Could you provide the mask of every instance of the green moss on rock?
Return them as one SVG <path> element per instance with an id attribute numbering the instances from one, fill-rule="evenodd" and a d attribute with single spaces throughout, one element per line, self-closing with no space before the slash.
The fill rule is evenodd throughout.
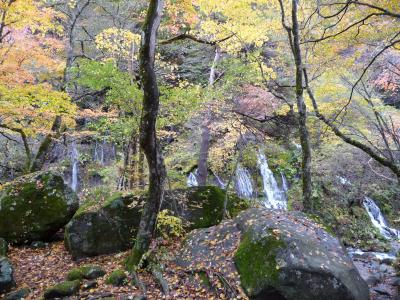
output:
<path id="1" fill-rule="evenodd" d="M 272 287 L 277 283 L 279 272 L 279 268 L 276 261 L 276 255 L 279 250 L 285 247 L 285 243 L 272 234 L 262 238 L 255 238 L 249 233 L 245 233 L 235 255 L 234 260 L 240 276 L 242 285 L 248 295 L 251 296 L 259 294 L 267 285 Z"/>
<path id="2" fill-rule="evenodd" d="M 51 287 L 44 292 L 44 299 L 53 299 L 66 297 L 74 295 L 79 291 L 80 286 L 80 282 L 79 280 L 76 280 L 72 281 L 66 281 L 58 284 L 52 287 Z"/>
<path id="3" fill-rule="evenodd" d="M 115 286 L 122 286 L 126 284 L 127 282 L 127 277 L 126 273 L 122 270 L 118 269 L 113 271 L 106 280 L 106 283 Z"/>
<path id="4" fill-rule="evenodd" d="M 0 236 L 12 243 L 23 243 L 38 240 L 45 240 L 49 238 L 57 231 L 68 222 L 78 208 L 79 201 L 76 195 L 70 188 L 65 185 L 62 177 L 58 174 L 50 172 L 39 172 L 18 178 L 14 181 L 5 185 L 0 192 Z"/>
<path id="5" fill-rule="evenodd" d="M 126 250 L 132 246 L 132 242 L 138 227 L 140 221 L 141 207 L 134 203 L 134 196 L 128 195 L 115 194 L 110 197 L 101 201 L 93 200 L 80 209 L 65 227 L 65 244 L 67 248 L 73 256 L 75 258 L 105 254 Z"/>
<path id="6" fill-rule="evenodd" d="M 67 280 L 70 281 L 78 280 L 81 281 L 84 279 L 88 279 L 89 280 L 98 278 L 104 276 L 106 272 L 99 266 L 91 265 L 88 265 L 76 268 L 75 268 L 69 271 L 67 275 Z"/>

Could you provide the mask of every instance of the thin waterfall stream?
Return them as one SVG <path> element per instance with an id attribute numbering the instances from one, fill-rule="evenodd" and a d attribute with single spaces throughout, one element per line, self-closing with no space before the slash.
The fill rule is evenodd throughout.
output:
<path id="1" fill-rule="evenodd" d="M 78 187 L 78 182 L 79 168 L 78 163 L 79 165 L 79 153 L 77 147 L 76 142 L 73 142 L 72 144 L 71 159 L 72 163 L 71 180 L 71 186 L 72 190 L 77 191 Z"/>

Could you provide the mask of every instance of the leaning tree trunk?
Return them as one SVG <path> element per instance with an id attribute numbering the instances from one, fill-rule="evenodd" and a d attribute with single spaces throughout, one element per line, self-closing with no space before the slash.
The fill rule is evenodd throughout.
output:
<path id="1" fill-rule="evenodd" d="M 157 216 L 163 199 L 165 176 L 166 178 L 164 163 L 156 135 L 156 123 L 159 107 L 159 91 L 154 68 L 157 33 L 160 24 L 163 5 L 163 0 L 150 0 L 146 18 L 143 28 L 142 42 L 139 59 L 141 80 L 144 93 L 140 133 L 140 145 L 147 159 L 149 171 L 149 181 L 148 198 L 144 206 L 138 232 L 136 237 L 136 241 L 131 254 L 127 261 L 127 266 L 129 270 L 134 270 L 141 260 L 142 256 L 148 251 L 156 226 Z"/>

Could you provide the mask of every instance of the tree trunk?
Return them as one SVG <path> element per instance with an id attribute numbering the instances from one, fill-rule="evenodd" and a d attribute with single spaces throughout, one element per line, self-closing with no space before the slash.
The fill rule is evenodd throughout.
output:
<path id="1" fill-rule="evenodd" d="M 311 196 L 312 192 L 311 171 L 311 150 L 307 125 L 307 108 L 304 101 L 303 76 L 302 57 L 301 53 L 300 42 L 299 25 L 297 17 L 297 0 L 292 0 L 292 37 L 293 35 L 292 50 L 296 67 L 296 99 L 299 116 L 299 129 L 302 151 L 302 174 L 303 196 L 303 206 L 306 211 L 312 211 L 312 201 Z"/>
<path id="2" fill-rule="evenodd" d="M 145 159 L 143 151 L 140 150 L 138 154 L 138 184 L 139 188 L 144 188 L 145 186 L 145 182 L 144 165 L 144 161 Z"/>
<path id="3" fill-rule="evenodd" d="M 147 159 L 149 170 L 149 181 L 148 198 L 144 206 L 138 232 L 136 237 L 136 241 L 131 254 L 127 261 L 127 266 L 129 270 L 134 270 L 136 266 L 140 263 L 142 256 L 148 251 L 156 226 L 157 216 L 163 199 L 165 176 L 165 168 L 161 152 L 156 135 L 156 123 L 159 107 L 159 92 L 156 75 L 154 69 L 157 32 L 160 24 L 163 7 L 163 0 L 150 0 L 146 18 L 143 28 L 142 42 L 139 59 L 141 80 L 144 93 L 140 133 L 140 145 Z"/>

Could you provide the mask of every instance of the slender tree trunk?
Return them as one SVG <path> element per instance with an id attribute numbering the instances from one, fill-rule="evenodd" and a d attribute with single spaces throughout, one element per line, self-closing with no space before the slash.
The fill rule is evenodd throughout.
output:
<path id="1" fill-rule="evenodd" d="M 157 32 L 160 24 L 163 7 L 163 0 L 150 0 L 146 18 L 143 28 L 142 45 L 141 45 L 139 62 L 140 66 L 140 74 L 142 85 L 144 91 L 143 104 L 140 133 L 140 145 L 143 150 L 147 160 L 149 169 L 149 181 L 148 198 L 144 206 L 138 232 L 136 237 L 136 241 L 131 254 L 127 261 L 127 266 L 129 270 L 134 270 L 136 266 L 140 263 L 142 256 L 148 251 L 152 237 L 155 231 L 157 216 L 163 199 L 164 189 L 164 184 L 166 175 L 165 168 L 161 152 L 156 135 L 156 123 L 159 107 L 159 92 L 156 75 L 154 69 Z"/>
<path id="2" fill-rule="evenodd" d="M 309 135 L 307 127 L 307 108 L 304 101 L 303 74 L 302 57 L 300 45 L 299 23 L 297 17 L 297 10 L 298 0 L 292 0 L 292 50 L 296 67 L 296 99 L 299 116 L 299 129 L 302 151 L 302 174 L 303 196 L 303 206 L 306 211 L 312 211 L 312 201 L 311 196 L 312 192 L 311 171 L 311 149 Z"/>
<path id="3" fill-rule="evenodd" d="M 138 163 L 137 159 L 138 149 L 138 142 L 136 136 L 132 139 L 130 150 L 131 156 L 130 154 L 129 171 L 129 188 L 132 189 L 136 186 L 138 185 Z"/>

